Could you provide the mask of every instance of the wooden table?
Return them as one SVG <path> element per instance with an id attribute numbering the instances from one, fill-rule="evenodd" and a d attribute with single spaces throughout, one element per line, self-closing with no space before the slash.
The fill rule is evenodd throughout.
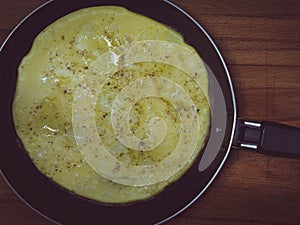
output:
<path id="1" fill-rule="evenodd" d="M 238 107 L 238 116 L 254 120 L 270 120 L 300 127 L 300 1 L 296 0 L 281 1 L 277 0 L 228 1 L 192 0 L 172 0 L 187 11 L 198 21 L 202 24 L 215 41 L 227 62 L 234 84 Z M 267 156 L 244 150 L 232 150 L 230 155 L 222 170 L 215 181 L 202 197 L 183 213 L 168 223 L 170 225 L 180 224 L 197 225 L 295 225 L 300 223 L 300 160 Z M 52 224 L 34 211 L 21 201 L 7 185 L 2 177 L 0 177 L 0 224 L 6 225 L 29 224 L 33 225 Z M 0 42 L 3 42 L 7 35 L 22 18 L 36 7 L 42 4 L 46 0 L 0 0 Z"/>

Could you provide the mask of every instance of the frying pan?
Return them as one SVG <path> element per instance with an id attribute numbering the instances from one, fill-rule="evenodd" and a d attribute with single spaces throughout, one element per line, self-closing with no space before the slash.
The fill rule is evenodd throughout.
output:
<path id="1" fill-rule="evenodd" d="M 300 137 L 300 129 L 269 122 L 256 122 L 237 119 L 237 113 L 234 93 L 229 72 L 219 50 L 206 32 L 197 22 L 181 9 L 168 1 L 153 1 L 143 2 L 135 0 L 120 1 L 108 0 L 92 0 L 84 1 L 74 0 L 71 5 L 64 1 L 50 1 L 36 10 L 25 19 L 12 33 L 1 48 L 0 56 L 1 80 L 0 85 L 1 101 L 0 116 L 2 123 L 1 128 L 2 140 L 6 149 L 1 149 L 0 156 L 1 171 L 10 185 L 19 196 L 33 208 L 54 222 L 66 224 L 91 224 L 95 223 L 112 224 L 122 223 L 129 224 L 148 224 L 161 223 L 170 219 L 185 209 L 204 193 L 221 169 L 232 147 L 242 147 L 254 149 L 260 152 L 287 156 L 298 157 L 300 147 L 297 141 Z M 140 13 L 172 27 L 182 33 L 186 41 L 197 50 L 206 64 L 209 72 L 212 122 L 210 136 L 206 147 L 199 158 L 182 178 L 168 187 L 161 193 L 150 200 L 123 205 L 105 205 L 82 198 L 67 191 L 57 185 L 37 171 L 22 146 L 16 134 L 12 120 L 11 104 L 12 104 L 17 76 L 17 69 L 21 59 L 27 54 L 36 35 L 45 27 L 59 18 L 75 10 L 96 5 L 118 5 L 123 6 L 135 12 Z"/>

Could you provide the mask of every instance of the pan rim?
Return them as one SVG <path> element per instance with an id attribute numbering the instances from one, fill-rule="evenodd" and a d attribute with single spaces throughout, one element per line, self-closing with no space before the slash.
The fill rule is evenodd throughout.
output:
<path id="1" fill-rule="evenodd" d="M 228 82 L 230 89 L 230 93 L 232 98 L 233 112 L 233 121 L 232 126 L 229 143 L 222 161 L 219 165 L 216 171 L 212 177 L 206 185 L 196 197 L 188 204 L 184 207 L 172 215 L 165 219 L 155 224 L 161 224 L 166 222 L 175 217 L 182 212 L 191 206 L 209 187 L 215 179 L 219 172 L 222 168 L 230 152 L 232 145 L 236 124 L 237 114 L 237 110 L 235 96 L 232 82 L 229 71 L 221 53 L 216 45 L 213 40 L 203 27 L 188 13 L 184 10 L 175 4 L 168 0 L 162 0 L 182 13 L 190 19 L 201 31 L 207 38 L 212 45 L 217 54 L 220 61 L 221 61 L 227 77 Z M 18 28 L 32 15 L 49 4 L 55 0 L 49 0 L 32 11 L 17 24 L 7 37 L 3 43 L 0 48 L 0 53 L 8 41 Z M 22 201 L 36 212 L 45 218 L 56 224 L 61 224 L 47 216 L 34 207 L 29 203 L 20 195 L 16 191 L 7 179 L 1 169 L 0 172 L 6 182 L 9 186 L 14 192 Z"/>

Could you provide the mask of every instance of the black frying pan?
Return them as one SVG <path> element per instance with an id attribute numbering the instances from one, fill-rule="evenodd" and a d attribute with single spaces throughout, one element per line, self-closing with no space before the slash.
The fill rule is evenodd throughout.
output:
<path id="1" fill-rule="evenodd" d="M 10 185 L 19 196 L 33 208 L 54 222 L 66 224 L 148 224 L 161 223 L 173 217 L 185 209 L 205 191 L 216 176 L 226 159 L 232 146 L 252 148 L 260 152 L 288 156 L 299 156 L 300 145 L 297 141 L 300 137 L 300 129 L 278 124 L 266 122 L 261 123 L 245 121 L 237 118 L 234 92 L 227 67 L 219 51 L 212 40 L 201 26 L 180 8 L 167 1 L 150 1 L 128 0 L 123 1 L 111 0 L 75 0 L 71 2 L 62 0 L 49 2 L 42 6 L 27 17 L 12 33 L 1 47 L 0 56 L 0 85 L 1 106 L 0 110 L 1 126 L 1 138 L 6 148 L 1 149 L 0 154 L 1 171 Z M 30 50 L 32 42 L 38 33 L 48 25 L 63 16 L 77 9 L 97 5 L 121 5 L 132 11 L 143 14 L 172 27 L 184 35 L 185 41 L 197 49 L 207 66 L 210 82 L 210 93 L 212 109 L 212 118 L 211 133 L 206 147 L 199 158 L 182 178 L 168 187 L 161 193 L 151 200 L 122 205 L 106 205 L 88 200 L 75 195 L 63 189 L 37 171 L 18 139 L 14 127 L 11 109 L 17 77 L 17 69 L 21 60 Z"/>

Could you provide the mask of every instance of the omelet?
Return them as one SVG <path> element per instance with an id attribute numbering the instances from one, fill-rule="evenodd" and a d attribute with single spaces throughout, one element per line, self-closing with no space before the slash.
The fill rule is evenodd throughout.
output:
<path id="1" fill-rule="evenodd" d="M 208 92 L 208 75 L 203 62 L 195 49 L 186 43 L 181 35 L 170 27 L 119 6 L 99 6 L 79 10 L 62 17 L 44 29 L 36 38 L 29 53 L 22 60 L 18 69 L 18 77 L 13 107 L 13 116 L 16 132 L 37 169 L 65 189 L 83 197 L 104 203 L 118 204 L 150 199 L 177 180 L 188 170 L 204 147 L 209 133 L 210 123 L 210 108 Z"/>

